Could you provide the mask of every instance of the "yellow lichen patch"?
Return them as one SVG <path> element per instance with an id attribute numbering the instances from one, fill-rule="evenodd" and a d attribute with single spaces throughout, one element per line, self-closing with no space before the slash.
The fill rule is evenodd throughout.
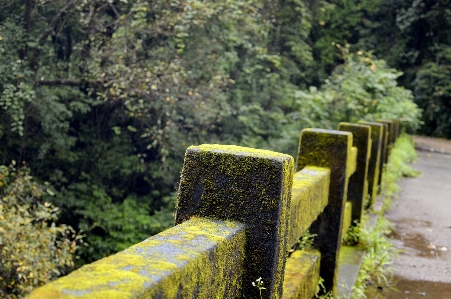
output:
<path id="1" fill-rule="evenodd" d="M 135 289 L 141 287 L 146 282 L 150 282 L 149 278 L 144 277 L 130 270 L 123 270 L 122 268 L 128 265 L 132 265 L 133 269 L 140 268 L 144 263 L 142 257 L 118 254 L 81 268 L 67 276 L 63 277 L 32 292 L 29 298 L 54 298 L 55 293 L 61 294 L 56 298 L 71 298 L 75 296 L 77 298 L 111 298 L 109 297 L 102 297 L 101 294 L 113 288 L 117 296 L 112 298 L 133 298 L 132 294 Z"/>
<path id="2" fill-rule="evenodd" d="M 283 162 L 283 170 L 282 193 L 280 202 L 281 204 L 280 211 L 280 215 L 278 227 L 278 233 L 280 244 L 278 248 L 277 265 L 276 273 L 274 275 L 274 298 L 280 298 L 283 291 L 283 279 L 287 252 L 291 246 L 288 241 L 289 237 L 291 213 L 290 212 L 291 208 L 292 190 L 294 167 L 294 160 L 290 155 L 290 159 L 285 159 Z"/>
<path id="3" fill-rule="evenodd" d="M 348 156 L 347 167 L 347 174 L 348 178 L 356 171 L 357 163 L 357 157 L 358 151 L 357 147 L 352 147 L 350 152 Z"/>
<path id="4" fill-rule="evenodd" d="M 291 215 L 289 239 L 288 243 L 291 248 L 299 239 L 303 232 L 307 230 L 313 221 L 317 219 L 318 215 L 323 211 L 328 202 L 328 194 L 330 178 L 330 169 L 311 166 L 308 166 L 303 169 L 294 175 L 292 191 L 292 196 L 290 212 Z"/>
<path id="5" fill-rule="evenodd" d="M 393 120 L 391 120 L 377 119 L 377 122 L 382 123 L 387 125 L 388 138 L 388 142 L 391 146 L 394 142 L 395 140 L 395 121 Z"/>
<path id="6" fill-rule="evenodd" d="M 344 212 L 342 228 L 342 237 L 343 239 L 345 235 L 351 225 L 352 221 L 352 203 L 348 201 L 345 205 Z"/>
<path id="7" fill-rule="evenodd" d="M 287 259 L 284 278 L 283 291 L 282 299 L 298 299 L 313 298 L 319 281 L 320 259 L 320 253 L 315 250 L 297 250 Z"/>
<path id="8" fill-rule="evenodd" d="M 370 207 L 377 196 L 377 192 L 379 183 L 380 169 L 380 162 L 382 158 L 383 140 L 383 130 L 384 126 L 380 123 L 373 122 L 359 121 L 359 124 L 363 124 L 371 126 L 371 158 L 368 164 L 368 193 L 371 198 Z"/>
<path id="9" fill-rule="evenodd" d="M 232 298 L 239 297 L 241 290 L 244 256 L 245 236 L 244 225 L 237 223 L 197 218 L 194 218 L 180 225 L 148 239 L 117 254 L 85 266 L 70 274 L 32 292 L 29 298 L 79 298 L 83 299 L 100 298 L 150 298 L 154 297 L 173 298 L 179 297 L 186 298 L 200 297 L 205 298 Z"/>
<path id="10" fill-rule="evenodd" d="M 244 147 L 233 145 L 208 144 L 201 144 L 203 145 L 189 147 L 188 149 L 199 149 L 203 151 L 222 153 L 227 153 L 227 154 L 252 156 L 260 158 L 279 159 L 286 159 L 287 155 L 285 154 L 272 151 L 252 148 Z"/>

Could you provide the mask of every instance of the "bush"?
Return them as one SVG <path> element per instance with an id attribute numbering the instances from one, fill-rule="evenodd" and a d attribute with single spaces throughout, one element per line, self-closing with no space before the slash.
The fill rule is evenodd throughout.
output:
<path id="1" fill-rule="evenodd" d="M 42 199 L 53 194 L 51 189 L 37 183 L 25 168 L 21 168 L 16 171 L 14 166 L 7 167 L 2 165 L 0 171 L 0 298 L 18 298 L 29 292 L 34 288 L 41 285 L 66 273 L 73 267 L 75 254 L 79 246 L 83 241 L 83 236 L 75 231 L 70 226 L 56 224 L 59 212 L 59 208 Z"/>
<path id="2" fill-rule="evenodd" d="M 359 51 L 355 53 L 349 53 L 348 48 L 337 45 L 342 51 L 343 57 L 345 62 L 336 69 L 320 88 L 311 87 L 308 91 L 298 91 L 296 96 L 299 107 L 298 118 L 310 126 L 329 128 L 336 128 L 339 122 L 343 121 L 356 122 L 363 119 L 368 120 L 374 120 L 379 118 L 390 119 L 400 119 L 403 125 L 414 129 L 418 128 L 421 123 L 419 119 L 421 111 L 413 101 L 412 92 L 397 85 L 397 79 L 403 74 L 389 67 L 384 60 L 379 60 L 370 53 Z"/>

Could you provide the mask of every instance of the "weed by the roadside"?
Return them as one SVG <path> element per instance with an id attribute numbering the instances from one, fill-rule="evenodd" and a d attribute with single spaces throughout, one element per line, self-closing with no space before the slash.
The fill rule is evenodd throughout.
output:
<path id="1" fill-rule="evenodd" d="M 358 244 L 360 231 L 360 223 L 356 220 L 355 220 L 353 225 L 351 225 L 343 238 L 343 244 L 349 246 L 353 246 Z"/>
<path id="2" fill-rule="evenodd" d="M 382 179 L 382 184 L 385 190 L 385 197 L 391 197 L 398 193 L 400 189 L 396 183 L 400 178 L 405 177 L 416 177 L 422 173 L 413 169 L 408 163 L 414 162 L 416 158 L 416 154 L 413 143 L 412 137 L 408 135 L 403 134 L 397 139 L 393 148 L 391 151 L 388 163 L 385 165 L 383 174 Z"/>
<path id="3" fill-rule="evenodd" d="M 391 223 L 381 215 L 375 227 L 372 231 L 364 227 L 360 229 L 359 241 L 359 245 L 363 247 L 366 251 L 366 253 L 355 285 L 353 288 L 353 293 L 351 298 L 356 299 L 366 298 L 365 291 L 367 285 L 374 283 L 381 285 L 388 285 L 391 278 L 391 270 L 390 266 L 398 251 L 390 242 L 386 235 L 390 233 Z"/>
<path id="4" fill-rule="evenodd" d="M 313 234 L 309 232 L 309 230 L 308 230 L 306 231 L 305 231 L 298 242 L 299 248 L 301 250 L 312 248 L 314 240 L 314 239 L 317 235 L 318 234 Z"/>
<path id="5" fill-rule="evenodd" d="M 257 289 L 258 287 L 260 298 L 262 298 L 262 290 L 266 290 L 265 286 L 264 288 L 264 283 L 261 277 L 260 277 L 254 282 L 252 282 L 252 286 L 256 287 Z"/>
<path id="6" fill-rule="evenodd" d="M 327 292 L 326 293 L 326 289 L 324 285 L 324 279 L 321 277 L 320 277 L 316 288 L 315 295 L 314 299 L 334 299 L 331 291 Z"/>

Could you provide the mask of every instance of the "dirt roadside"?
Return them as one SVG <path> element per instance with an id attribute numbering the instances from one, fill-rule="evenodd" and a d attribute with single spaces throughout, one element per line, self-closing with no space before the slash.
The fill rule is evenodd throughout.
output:
<path id="1" fill-rule="evenodd" d="M 443 139 L 427 137 L 423 136 L 414 136 L 415 144 L 417 150 L 420 151 L 439 152 L 437 153 L 451 154 L 451 140 L 447 140 Z"/>
<path id="2" fill-rule="evenodd" d="M 451 141 L 446 140 L 415 136 L 418 158 L 416 163 L 411 166 L 422 173 L 418 178 L 405 178 L 400 183 L 401 193 L 385 216 L 394 224 L 394 231 L 392 235 L 392 243 L 398 248 L 403 250 L 393 265 L 394 273 L 397 284 L 392 288 L 381 290 L 374 298 L 412 299 L 419 298 L 426 298 L 447 299 L 451 298 Z"/>

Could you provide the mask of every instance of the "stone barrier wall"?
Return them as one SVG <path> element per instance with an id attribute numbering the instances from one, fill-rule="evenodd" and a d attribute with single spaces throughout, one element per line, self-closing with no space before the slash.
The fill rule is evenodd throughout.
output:
<path id="1" fill-rule="evenodd" d="M 175 226 L 119 253 L 84 266 L 68 275 L 35 290 L 27 298 L 59 298 L 261 298 L 312 298 L 320 276 L 324 279 L 325 288 L 336 294 L 338 259 L 343 234 L 352 223 L 361 221 L 364 207 L 373 203 L 380 187 L 383 164 L 387 161 L 388 153 L 400 132 L 399 121 L 378 120 L 378 122 L 340 123 L 338 130 L 305 129 L 301 132 L 297 159 L 285 154 L 230 145 L 208 145 L 192 146 L 187 149 L 179 187 Z M 299 250 L 298 241 L 307 230 L 316 236 L 310 250 Z M 260 277 L 265 289 L 260 290 L 253 285 Z"/>

